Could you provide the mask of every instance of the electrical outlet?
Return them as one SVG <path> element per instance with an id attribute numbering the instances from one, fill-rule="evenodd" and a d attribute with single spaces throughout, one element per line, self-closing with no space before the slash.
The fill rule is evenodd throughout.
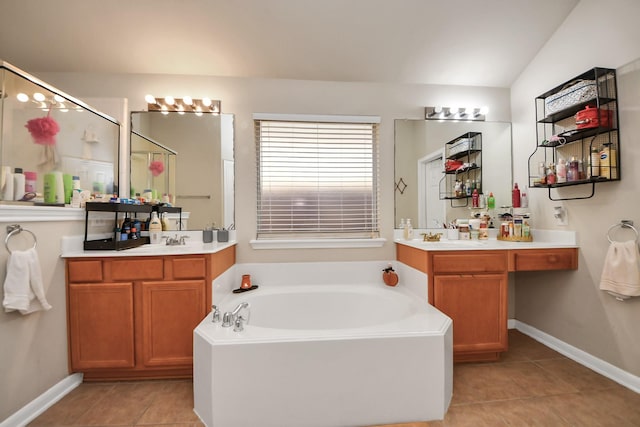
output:
<path id="1" fill-rule="evenodd" d="M 556 224 L 560 226 L 567 226 L 568 224 L 568 214 L 564 206 L 554 206 L 554 210 L 553 214 L 555 219 L 556 219 Z"/>

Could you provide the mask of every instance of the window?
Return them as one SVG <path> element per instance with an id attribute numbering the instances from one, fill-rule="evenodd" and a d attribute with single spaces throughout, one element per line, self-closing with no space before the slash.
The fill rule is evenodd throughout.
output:
<path id="1" fill-rule="evenodd" d="M 256 115 L 254 119 L 258 177 L 257 239 L 326 238 L 377 238 L 379 233 L 378 222 L 378 117 L 304 116 Z"/>

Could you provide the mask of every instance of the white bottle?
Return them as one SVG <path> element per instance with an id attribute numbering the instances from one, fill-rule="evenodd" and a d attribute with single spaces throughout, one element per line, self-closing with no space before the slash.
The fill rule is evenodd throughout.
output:
<path id="1" fill-rule="evenodd" d="M 153 211 L 151 214 L 151 219 L 149 225 L 149 235 L 151 244 L 158 244 L 162 243 L 162 225 L 160 220 L 158 217 L 157 212 Z"/>
<path id="2" fill-rule="evenodd" d="M 412 240 L 413 238 L 413 228 L 410 219 L 407 219 L 406 222 L 404 230 L 404 236 L 405 240 Z"/>
<path id="3" fill-rule="evenodd" d="M 2 181 L 3 185 L 2 190 L 2 200 L 8 201 L 9 200 L 13 200 L 14 196 L 14 190 L 13 183 L 14 185 L 13 175 L 11 172 L 11 168 L 7 166 L 2 168 Z"/>
<path id="4" fill-rule="evenodd" d="M 521 195 L 521 207 L 524 208 L 528 208 L 528 199 L 527 194 L 523 192 Z"/>
<path id="5" fill-rule="evenodd" d="M 22 168 L 15 168 L 13 176 L 13 200 L 20 200 L 24 197 L 25 193 L 25 187 L 26 181 L 23 172 Z"/>

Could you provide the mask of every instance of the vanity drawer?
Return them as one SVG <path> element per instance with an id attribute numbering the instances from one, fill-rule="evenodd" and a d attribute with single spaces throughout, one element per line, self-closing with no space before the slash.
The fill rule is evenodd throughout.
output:
<path id="1" fill-rule="evenodd" d="M 514 250 L 510 251 L 510 271 L 534 271 L 557 270 L 566 270 L 577 269 L 578 265 L 577 248 L 559 248 L 557 249 L 536 249 Z"/>
<path id="2" fill-rule="evenodd" d="M 508 262 L 506 251 L 492 252 L 491 251 L 464 251 L 464 253 L 454 252 L 440 252 L 432 254 L 433 273 L 437 274 L 487 273 L 491 272 L 502 273 L 507 272 Z"/>
<path id="3" fill-rule="evenodd" d="M 197 257 L 195 256 L 189 256 L 185 257 L 167 258 L 168 267 L 172 270 L 169 276 L 175 279 L 191 279 L 204 278 L 206 275 L 206 259 L 202 256 Z"/>
<path id="4" fill-rule="evenodd" d="M 69 282 L 78 283 L 86 283 L 99 282 L 103 281 L 103 275 L 102 260 L 67 260 L 67 266 L 68 278 Z"/>
<path id="5" fill-rule="evenodd" d="M 138 258 L 129 258 L 124 257 L 110 260 L 111 274 L 111 280 L 118 281 L 145 280 L 160 280 L 164 278 L 163 258 L 142 257 Z"/>

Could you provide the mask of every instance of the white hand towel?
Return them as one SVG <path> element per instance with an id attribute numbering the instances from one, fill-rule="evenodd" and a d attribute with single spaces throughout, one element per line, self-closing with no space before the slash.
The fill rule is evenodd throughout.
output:
<path id="1" fill-rule="evenodd" d="M 27 314 L 40 310 L 48 310 L 52 307 L 47 301 L 45 297 L 43 282 L 39 260 L 35 248 L 32 248 L 25 251 L 14 251 L 9 255 L 7 265 L 7 272 L 4 284 L 4 293 L 3 306 L 7 312 L 17 310 L 23 314 Z"/>
<path id="2" fill-rule="evenodd" d="M 629 297 L 634 296 L 640 296 L 640 253 L 636 241 L 627 241 L 625 242 L 612 242 L 609 248 L 606 256 L 600 283 L 600 289 L 606 291 L 612 292 L 615 297 L 615 294 Z"/>

